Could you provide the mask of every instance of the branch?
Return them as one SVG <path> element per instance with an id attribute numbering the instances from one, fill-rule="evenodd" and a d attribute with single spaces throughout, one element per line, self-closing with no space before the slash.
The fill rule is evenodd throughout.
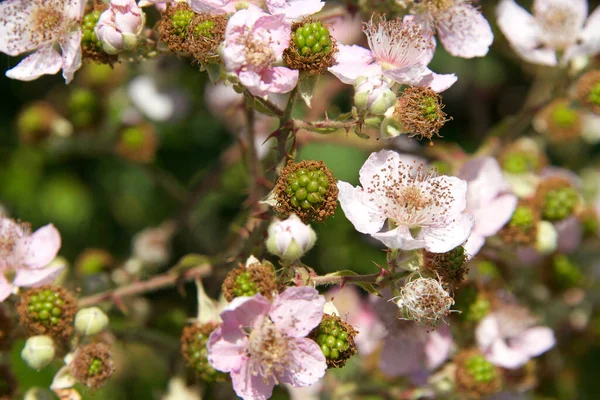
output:
<path id="1" fill-rule="evenodd" d="M 199 278 L 205 277 L 211 274 L 212 270 L 212 265 L 208 264 L 203 264 L 188 270 L 181 274 L 170 272 L 156 276 L 148 280 L 136 282 L 126 286 L 81 298 L 78 304 L 80 308 L 91 306 L 96 304 L 105 300 L 119 300 L 123 298 L 152 292 L 172 286 L 181 281 L 187 282 Z"/>

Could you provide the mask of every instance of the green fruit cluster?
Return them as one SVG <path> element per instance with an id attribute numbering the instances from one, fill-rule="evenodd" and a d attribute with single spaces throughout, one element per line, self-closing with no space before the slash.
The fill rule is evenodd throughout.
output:
<path id="1" fill-rule="evenodd" d="M 206 381 L 214 381 L 222 378 L 224 374 L 216 370 L 208 363 L 208 351 L 206 346 L 210 335 L 210 333 L 206 333 L 199 330 L 193 330 L 193 336 L 187 345 L 187 356 L 186 358 L 188 366 L 200 374 L 200 378 Z"/>
<path id="2" fill-rule="evenodd" d="M 246 271 L 241 273 L 235 278 L 235 282 L 233 290 L 234 297 L 249 296 L 253 296 L 258 293 L 258 291 L 256 283 L 252 281 L 250 271 Z"/>
<path id="3" fill-rule="evenodd" d="M 96 10 L 84 16 L 82 24 L 82 44 L 98 49 L 101 49 L 101 42 L 97 38 L 95 32 L 95 28 L 101 14 L 100 10 Z"/>
<path id="4" fill-rule="evenodd" d="M 535 218 L 533 212 L 530 208 L 522 206 L 518 206 L 515 210 L 513 214 L 509 223 L 509 227 L 515 227 L 525 231 L 531 228 L 535 222 Z"/>
<path id="5" fill-rule="evenodd" d="M 63 307 L 64 302 L 59 293 L 55 293 L 49 289 L 46 289 L 30 297 L 27 305 L 30 318 L 34 321 L 40 322 L 45 325 L 56 325 L 60 322 L 60 318 L 63 312 L 62 305 Z"/>
<path id="6" fill-rule="evenodd" d="M 297 28 L 292 34 L 292 39 L 295 44 L 297 49 L 300 54 L 305 56 L 313 54 L 320 54 L 329 53 L 331 50 L 331 38 L 329 30 L 320 23 L 322 22 L 309 22 Z"/>
<path id="7" fill-rule="evenodd" d="M 317 170 L 310 171 L 304 168 L 301 168 L 294 173 L 290 173 L 287 178 L 288 184 L 285 190 L 290 199 L 290 202 L 293 207 L 300 209 L 307 210 L 317 206 L 322 203 L 329 187 L 329 180 L 327 176 L 323 171 Z"/>
<path id="8" fill-rule="evenodd" d="M 215 27 L 215 22 L 214 22 L 210 20 L 206 20 L 198 24 L 194 27 L 194 33 L 199 36 L 208 37 L 212 37 L 212 32 Z"/>
<path id="9" fill-rule="evenodd" d="M 195 15 L 193 11 L 189 10 L 182 9 L 175 11 L 171 17 L 172 24 L 174 28 L 175 32 L 178 36 L 183 37 L 187 35 L 187 31 L 190 24 Z"/>
<path id="10" fill-rule="evenodd" d="M 98 358 L 94 358 L 91 362 L 88 368 L 88 375 L 93 377 L 103 371 L 103 361 Z"/>
<path id="11" fill-rule="evenodd" d="M 503 169 L 509 173 L 518 174 L 524 173 L 532 170 L 537 167 L 537 160 L 533 155 L 522 152 L 514 152 L 509 154 L 503 159 L 502 164 Z"/>
<path id="12" fill-rule="evenodd" d="M 600 82 L 597 82 L 590 91 L 588 95 L 588 101 L 593 104 L 598 105 L 600 105 Z"/>
<path id="13" fill-rule="evenodd" d="M 571 216 L 579 201 L 578 193 L 573 188 L 567 187 L 565 188 L 559 188 L 548 192 L 545 196 L 543 210 L 543 214 L 544 218 L 551 221 L 561 220 Z"/>
<path id="14" fill-rule="evenodd" d="M 440 117 L 439 109 L 439 105 L 436 98 L 430 96 L 426 96 L 422 101 L 420 106 L 423 117 L 431 121 L 437 121 Z"/>
<path id="15" fill-rule="evenodd" d="M 578 286 L 580 284 L 586 279 L 577 265 L 570 260 L 565 254 L 559 254 L 553 257 L 552 264 L 555 278 L 560 285 L 565 288 Z"/>
<path id="16" fill-rule="evenodd" d="M 469 358 L 466 362 L 466 368 L 470 375 L 479 383 L 487 383 L 491 382 L 495 379 L 496 375 L 496 369 L 494 365 L 485 359 L 483 355 L 476 355 Z"/>
<path id="17" fill-rule="evenodd" d="M 339 322 L 335 319 L 329 319 L 322 322 L 317 329 L 316 341 L 320 346 L 321 350 L 326 358 L 329 360 L 336 360 L 340 358 L 340 353 L 341 353 L 349 349 L 348 334 Z"/>

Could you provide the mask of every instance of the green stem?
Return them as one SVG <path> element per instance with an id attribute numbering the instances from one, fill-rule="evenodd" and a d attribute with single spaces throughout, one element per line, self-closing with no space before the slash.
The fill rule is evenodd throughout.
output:
<path id="1" fill-rule="evenodd" d="M 310 277 L 310 283 L 316 286 L 326 285 L 363 284 L 381 284 L 403 278 L 409 273 L 405 272 L 402 272 L 394 274 L 384 273 L 380 272 L 375 274 L 357 275 L 345 275 L 343 276 L 332 274 L 322 276 Z"/>

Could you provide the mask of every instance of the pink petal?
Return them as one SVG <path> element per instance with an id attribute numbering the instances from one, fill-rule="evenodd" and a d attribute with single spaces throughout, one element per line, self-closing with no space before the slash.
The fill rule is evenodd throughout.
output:
<path id="1" fill-rule="evenodd" d="M 268 312 L 271 306 L 270 302 L 263 296 L 259 294 L 251 297 L 237 297 L 223 309 L 220 315 L 223 321 L 224 334 L 227 335 L 227 332 L 238 330 L 242 327 L 252 327 L 257 326 Z"/>
<path id="2" fill-rule="evenodd" d="M 65 15 L 69 18 L 75 20 L 81 20 L 84 13 L 85 8 L 88 2 L 84 0 L 71 0 L 64 2 L 64 7 Z"/>
<path id="3" fill-rule="evenodd" d="M 324 7 L 325 3 L 318 0 L 266 0 L 266 6 L 270 13 L 275 14 L 284 14 L 287 19 L 297 19 L 301 17 L 314 14 L 320 11 Z"/>
<path id="4" fill-rule="evenodd" d="M 207 346 L 209 363 L 216 369 L 223 372 L 228 372 L 239 369 L 243 364 L 249 362 L 246 356 L 246 352 L 248 345 L 248 339 L 242 330 L 238 329 L 224 332 L 223 326 L 221 326 L 211 333 Z"/>
<path id="5" fill-rule="evenodd" d="M 6 279 L 4 275 L 0 273 L 0 302 L 2 302 L 8 298 L 12 292 L 13 287 L 10 282 Z"/>
<path id="6" fill-rule="evenodd" d="M 439 93 L 444 91 L 452 86 L 456 82 L 458 78 L 455 74 L 442 74 L 432 73 L 432 79 L 428 86 L 434 91 Z"/>
<path id="7" fill-rule="evenodd" d="M 527 353 L 507 346 L 504 340 L 499 339 L 492 343 L 492 345 L 488 350 L 484 352 L 486 359 L 495 365 L 509 369 L 516 369 L 526 364 L 530 358 Z"/>
<path id="8" fill-rule="evenodd" d="M 55 74 L 62 68 L 62 59 L 60 54 L 53 48 L 52 43 L 41 47 L 35 52 L 24 59 L 16 66 L 5 73 L 8 78 L 26 81 L 34 80 L 45 74 Z"/>
<path id="9" fill-rule="evenodd" d="M 504 194 L 491 201 L 487 204 L 478 209 L 473 211 L 473 215 L 475 219 L 475 225 L 474 230 L 479 235 L 486 237 L 494 235 L 509 221 L 517 205 L 518 200 L 517 197 L 511 194 Z"/>
<path id="10" fill-rule="evenodd" d="M 449 221 L 447 225 L 435 227 L 424 227 L 418 236 L 426 242 L 425 248 L 429 251 L 435 253 L 442 253 L 447 252 L 464 243 L 470 235 L 474 224 L 474 220 L 471 214 L 459 214 L 454 217 L 453 221 Z"/>
<path id="11" fill-rule="evenodd" d="M 422 342 L 418 340 L 412 340 L 404 335 L 398 335 L 394 336 L 389 336 L 385 338 L 382 351 L 380 357 L 378 367 L 385 375 L 393 377 L 408 375 L 423 369 L 424 353 L 424 346 Z"/>
<path id="12" fill-rule="evenodd" d="M 497 318 L 492 314 L 485 317 L 480 322 L 477 326 L 475 331 L 475 335 L 477 343 L 479 347 L 483 351 L 485 351 L 492 346 L 492 345 L 496 340 L 500 340 L 500 333 Z"/>
<path id="13" fill-rule="evenodd" d="M 325 374 L 327 367 L 326 360 L 318 344 L 312 340 L 307 338 L 300 338 L 298 339 L 290 339 L 290 358 L 283 376 L 278 377 L 280 381 L 287 383 L 295 387 L 304 387 L 312 385 L 320 380 Z"/>
<path id="14" fill-rule="evenodd" d="M 244 359 L 239 369 L 232 370 L 230 374 L 232 379 L 233 388 L 238 396 L 246 400 L 265 400 L 271 397 L 273 389 L 276 383 L 275 378 L 271 376 L 267 378 L 260 375 L 253 374 L 248 361 Z"/>
<path id="15" fill-rule="evenodd" d="M 473 257 L 478 254 L 478 253 L 485 243 L 486 238 L 480 235 L 474 230 L 467 241 L 463 246 L 468 256 L 469 261 Z"/>
<path id="16" fill-rule="evenodd" d="M 80 29 L 70 33 L 65 39 L 60 42 L 62 53 L 63 63 L 62 61 L 63 76 L 67 84 L 73 80 L 74 74 L 81 66 L 82 62 L 82 55 L 81 44 L 82 32 Z"/>
<path id="17" fill-rule="evenodd" d="M 572 216 L 562 221 L 560 221 L 554 224 L 558 234 L 557 251 L 564 253 L 570 253 L 576 251 L 583 239 L 583 232 L 581 223 L 576 216 Z"/>
<path id="18" fill-rule="evenodd" d="M 446 325 L 440 325 L 437 330 L 427 333 L 427 337 L 424 348 L 425 354 L 425 365 L 429 371 L 436 369 L 443 364 L 443 362 L 447 359 L 453 344 L 452 336 L 449 327 Z"/>
<path id="19" fill-rule="evenodd" d="M 415 86 L 429 86 L 433 79 L 432 73 L 425 65 L 419 64 L 414 64 L 403 68 L 388 69 L 383 71 L 383 75 L 399 83 Z"/>
<path id="20" fill-rule="evenodd" d="M 479 10 L 469 3 L 458 3 L 440 15 L 437 20 L 438 35 L 445 48 L 451 55 L 466 58 L 481 57 L 486 55 L 493 41 L 494 37 L 489 23 Z"/>
<path id="21" fill-rule="evenodd" d="M 32 268 L 41 268 L 49 264 L 56 256 L 61 246 L 61 236 L 57 229 L 51 224 L 49 224 L 37 230 L 31 235 L 30 240 L 31 240 L 28 253 L 24 261 L 26 265 Z"/>
<path id="22" fill-rule="evenodd" d="M 371 153 L 370 155 L 361 168 L 359 172 L 359 180 L 363 188 L 369 188 L 373 185 L 374 177 L 381 174 L 384 169 L 392 176 L 397 176 L 398 166 L 399 162 L 408 162 L 407 160 L 402 158 L 397 152 L 390 150 L 379 150 L 381 151 Z M 417 161 L 415 159 L 410 161 Z"/>
<path id="23" fill-rule="evenodd" d="M 368 76 L 381 75 L 381 65 L 373 63 L 374 59 L 371 51 L 360 46 L 354 45 L 347 45 L 339 44 L 336 56 L 336 64 L 328 69 L 329 71 L 344 83 L 349 84 L 353 84 L 356 79 L 361 76 Z"/>
<path id="24" fill-rule="evenodd" d="M 321 322 L 325 300 L 324 296 L 320 295 L 317 290 L 312 287 L 306 286 L 301 287 L 290 287 L 276 297 L 273 302 L 269 315 L 279 331 L 286 333 L 289 337 L 304 337 L 316 326 Z"/>
<path id="25" fill-rule="evenodd" d="M 262 74 L 263 81 L 270 87 L 264 92 L 275 93 L 287 93 L 294 89 L 298 82 L 299 73 L 298 70 L 294 70 L 284 67 L 271 67 Z"/>
<path id="26" fill-rule="evenodd" d="M 362 233 L 372 234 L 378 232 L 382 227 L 387 217 L 377 208 L 377 204 L 371 201 L 372 195 L 367 194 L 361 187 L 354 188 L 353 186 L 340 180 L 337 185 L 339 190 L 338 199 L 346 217 L 354 226 L 356 230 Z"/>
<path id="27" fill-rule="evenodd" d="M 29 0 L 8 0 L 0 3 L 0 15 L 5 16 L 0 24 L 0 52 L 7 54 L 11 56 L 15 56 L 35 49 L 39 45 L 31 40 L 31 29 L 19 29 L 18 27 L 23 23 L 22 21 L 30 18 L 31 6 L 33 3 Z M 15 8 L 22 17 L 21 21 L 16 18 L 12 18 L 8 17 L 11 12 L 15 12 Z"/>
<path id="28" fill-rule="evenodd" d="M 480 157 L 469 160 L 461 169 L 459 176 L 468 182 L 467 203 L 467 209 L 473 210 L 486 205 L 490 201 L 497 197 L 499 193 L 509 190 L 509 186 L 504 177 L 501 169 L 497 161 L 491 157 Z"/>
<path id="29" fill-rule="evenodd" d="M 57 266 L 48 267 L 37 269 L 17 269 L 13 285 L 20 287 L 35 287 L 54 282 L 67 265 L 59 265 Z"/>
<path id="30" fill-rule="evenodd" d="M 530 357 L 536 357 L 549 350 L 556 344 L 554 333 L 549 327 L 535 327 L 527 330 L 516 338 L 512 340 L 511 345 L 512 347 L 525 353 Z"/>
<path id="31" fill-rule="evenodd" d="M 380 233 L 371 234 L 372 237 L 380 241 L 389 248 L 395 249 L 410 250 L 424 248 L 426 244 L 424 239 L 418 238 L 420 239 L 415 239 L 410 232 L 408 227 L 403 225 L 392 230 Z"/>
<path id="32" fill-rule="evenodd" d="M 227 0 L 188 0 L 189 4 L 193 11 L 200 13 L 213 13 L 217 14 L 230 13 L 235 13 L 235 2 Z"/>

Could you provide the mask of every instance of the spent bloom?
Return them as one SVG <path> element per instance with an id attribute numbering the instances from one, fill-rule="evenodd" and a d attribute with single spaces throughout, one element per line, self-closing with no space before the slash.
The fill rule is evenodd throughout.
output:
<path id="1" fill-rule="evenodd" d="M 45 74 L 56 74 L 62 69 L 64 78 L 67 83 L 71 82 L 75 71 L 81 67 L 81 45 L 82 32 L 80 28 L 80 23 L 86 3 L 82 0 L 8 0 L 0 3 L 0 51 L 11 56 L 33 52 L 16 66 L 6 72 L 6 77 L 26 81 L 34 80 Z"/>
<path id="2" fill-rule="evenodd" d="M 253 95 L 264 96 L 270 93 L 287 93 L 295 87 L 298 81 L 298 71 L 275 65 L 278 61 L 281 61 L 283 52 L 288 46 L 292 26 L 285 22 L 284 15 L 270 15 L 265 13 L 257 7 L 252 6 L 247 9 L 240 10 L 231 17 L 227 25 L 225 42 L 223 50 L 223 58 L 227 72 L 236 76 L 239 80 Z"/>
<path id="3" fill-rule="evenodd" d="M 221 313 L 223 322 L 211 335 L 207 346 L 209 361 L 215 369 L 230 373 L 236 394 L 246 400 L 262 400 L 270 397 L 274 386 L 279 383 L 287 383 L 294 387 L 301 387 L 313 385 L 324 375 L 326 368 L 326 360 L 317 343 L 305 337 L 321 322 L 325 300 L 313 287 L 290 287 L 270 302 L 260 294 L 251 297 L 237 297 Z"/>
<path id="4" fill-rule="evenodd" d="M 516 306 L 505 306 L 499 310 L 486 316 L 478 325 L 475 332 L 477 343 L 487 359 L 494 364 L 504 368 L 515 369 L 524 365 L 531 359 L 551 349 L 555 343 L 554 333 L 550 328 L 536 325 L 535 320 L 526 309 Z"/>
<path id="5" fill-rule="evenodd" d="M 316 235 L 311 226 L 303 223 L 297 215 L 292 214 L 289 218 L 283 221 L 277 219 L 268 227 L 268 237 L 266 241 L 266 247 L 269 252 L 278 256 L 285 260 L 294 261 L 300 258 L 309 250 L 313 247 L 316 241 Z"/>
<path id="6" fill-rule="evenodd" d="M 464 247 L 469 256 L 475 256 L 484 244 L 486 238 L 494 235 L 510 220 L 517 205 L 517 197 L 509 192 L 509 185 L 504 178 L 500 166 L 496 160 L 490 157 L 471 159 L 461 169 L 460 177 L 468 182 L 466 210 L 473 215 L 475 222 L 472 233 Z"/>
<path id="7" fill-rule="evenodd" d="M 18 223 L 8 218 L 0 217 L 0 301 L 4 301 L 12 291 L 13 287 L 35 287 L 53 282 L 58 275 L 63 270 L 64 265 L 46 267 L 56 256 L 61 246 L 61 238 L 57 229 L 52 225 L 47 225 L 32 233 L 29 225 Z M 12 285 L 6 278 L 6 273 L 15 275 Z"/>
<path id="8" fill-rule="evenodd" d="M 388 150 L 383 150 L 376 153 L 372 153 L 360 170 L 360 182 L 362 186 L 354 187 L 345 181 L 338 182 L 340 204 L 346 216 L 359 232 L 369 234 L 391 248 L 410 250 L 424 248 L 431 252 L 438 253 L 446 252 L 465 242 L 470 235 L 474 220 L 471 215 L 465 214 L 467 186 L 466 182 L 455 177 L 439 176 L 424 171 L 423 166 L 402 162 L 398 154 Z M 380 232 L 386 220 L 388 220 L 389 230 Z"/>
<path id="9" fill-rule="evenodd" d="M 533 16 L 521 7 L 513 0 L 502 0 L 497 9 L 497 20 L 500 28 L 520 57 L 531 63 L 554 66 L 558 64 L 557 51 L 563 54 L 562 61 L 566 62 L 577 56 L 597 54 L 600 50 L 600 8 L 596 9 L 585 21 L 588 14 L 588 0 L 533 0 Z"/>
<path id="10" fill-rule="evenodd" d="M 111 0 L 108 9 L 102 13 L 95 28 L 95 32 L 105 51 L 110 54 L 116 54 L 122 51 L 132 49 L 137 45 L 138 37 L 144 27 L 145 19 L 145 14 L 138 6 L 134 0 Z"/>
<path id="11" fill-rule="evenodd" d="M 426 86 L 437 92 L 443 91 L 450 87 L 457 79 L 454 74 L 439 75 L 433 72 L 427 67 L 433 56 L 433 44 L 431 40 L 431 34 L 424 32 L 420 25 L 409 20 L 404 21 L 398 19 L 389 21 L 383 20 L 376 22 L 372 20 L 365 25 L 364 31 L 368 39 L 370 50 L 356 45 L 338 45 L 339 51 L 336 57 L 336 64 L 328 69 L 345 84 L 352 84 L 361 76 L 383 75 L 399 83 L 417 86 Z"/>
<path id="12" fill-rule="evenodd" d="M 471 4 L 471 0 L 425 0 L 411 9 L 415 16 L 415 20 L 423 26 L 425 32 L 432 32 L 437 31 L 440 40 L 447 51 L 454 56 L 466 58 L 481 57 L 486 55 L 493 41 L 494 37 L 489 23 L 477 8 Z"/>

